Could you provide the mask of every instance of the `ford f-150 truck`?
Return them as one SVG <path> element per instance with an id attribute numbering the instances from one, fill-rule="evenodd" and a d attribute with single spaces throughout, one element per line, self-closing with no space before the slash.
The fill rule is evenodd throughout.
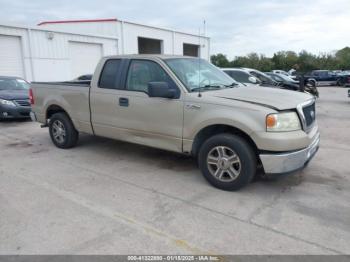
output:
<path id="1" fill-rule="evenodd" d="M 215 187 L 225 190 L 236 190 L 248 184 L 254 176 L 258 166 L 262 166 L 266 174 L 275 174 L 288 173 L 303 168 L 315 154 L 319 146 L 320 137 L 315 115 L 315 101 L 312 96 L 297 92 L 259 87 L 245 88 L 207 61 L 197 58 L 156 55 L 108 56 L 101 59 L 90 82 L 33 83 L 30 92 L 30 98 L 32 105 L 32 119 L 48 126 L 51 139 L 57 147 L 65 149 L 75 146 L 80 132 L 144 145 L 194 156 L 204 177 Z"/>

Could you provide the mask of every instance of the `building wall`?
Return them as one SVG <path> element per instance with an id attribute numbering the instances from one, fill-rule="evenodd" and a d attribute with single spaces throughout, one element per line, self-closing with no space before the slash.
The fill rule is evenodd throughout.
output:
<path id="1" fill-rule="evenodd" d="M 20 37 L 22 50 L 24 73 L 23 77 L 29 81 L 63 81 L 72 79 L 71 68 L 71 61 L 69 45 L 70 42 L 92 43 L 101 44 L 102 46 L 102 56 L 118 54 L 118 43 L 117 39 L 88 35 L 76 34 L 61 32 L 51 32 L 44 29 L 29 28 L 16 26 L 4 25 L 0 25 L 0 35 L 16 36 Z"/>
<path id="2" fill-rule="evenodd" d="M 157 39 L 162 41 L 162 53 L 172 55 L 183 55 L 183 44 L 185 43 L 198 45 L 200 42 L 200 56 L 205 59 L 209 60 L 210 39 L 206 37 L 199 37 L 194 35 L 127 22 L 114 21 L 112 22 L 72 23 L 44 24 L 42 26 L 33 28 L 14 25 L 8 25 L 4 24 L 0 25 L 0 36 L 14 36 L 19 37 L 20 41 L 22 61 L 23 70 L 19 70 L 22 77 L 29 81 L 61 81 L 70 80 L 74 77 L 72 72 L 77 72 L 77 64 L 72 62 L 73 59 L 70 53 L 70 43 L 74 42 L 92 44 L 98 44 L 102 46 L 102 56 L 121 54 L 138 54 L 138 37 Z M 2 62 L 0 57 L 0 76 L 1 74 Z M 91 59 L 90 64 L 97 59 Z M 88 70 L 90 71 L 91 66 L 87 66 Z M 6 56 L 6 51 L 1 53 Z"/>
<path id="3" fill-rule="evenodd" d="M 111 37 L 120 38 L 120 33 L 119 28 L 116 28 L 116 19 L 115 21 L 97 22 L 84 22 L 62 23 L 48 23 L 44 22 L 39 24 L 39 27 L 44 29 L 59 30 L 67 32 L 78 33 L 93 35 L 107 36 Z"/>
<path id="4" fill-rule="evenodd" d="M 177 33 L 175 33 L 175 40 L 174 45 L 175 49 L 174 53 L 177 54 L 183 54 L 183 44 L 189 44 L 200 45 L 201 48 L 199 49 L 200 57 L 206 59 L 206 60 L 210 60 L 210 43 L 209 39 L 195 36 L 189 36 Z"/>
<path id="5" fill-rule="evenodd" d="M 138 37 L 142 37 L 163 40 L 163 54 L 174 55 L 183 55 L 183 44 L 185 43 L 198 45 L 200 43 L 201 48 L 200 51 L 201 58 L 209 60 L 210 56 L 210 38 L 181 32 L 133 23 L 121 21 L 109 21 L 105 22 L 83 22 L 79 23 L 75 22 L 71 23 L 45 23 L 40 26 L 48 29 L 69 31 L 68 32 L 96 34 L 118 38 L 120 41 L 120 54 L 138 54 Z"/>
<path id="6" fill-rule="evenodd" d="M 173 50 L 172 33 L 169 31 L 165 31 L 157 29 L 144 26 L 139 26 L 132 24 L 124 23 L 123 29 L 124 31 L 123 44 L 124 42 L 124 50 L 123 50 L 125 54 L 138 54 L 138 37 L 142 37 L 156 39 L 162 41 L 162 50 L 163 54 L 173 54 Z M 120 26 L 120 24 L 117 25 Z"/>

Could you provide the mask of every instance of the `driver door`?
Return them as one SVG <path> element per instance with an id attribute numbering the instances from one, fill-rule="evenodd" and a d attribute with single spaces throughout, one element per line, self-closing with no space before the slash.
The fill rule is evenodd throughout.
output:
<path id="1" fill-rule="evenodd" d="M 144 59 L 128 60 L 127 71 L 120 82 L 120 89 L 109 92 L 103 97 L 106 119 L 102 126 L 109 127 L 102 129 L 103 133 L 108 130 L 108 134 L 114 138 L 130 142 L 178 152 L 182 152 L 183 107 L 182 95 L 177 99 L 157 98 L 148 96 L 148 82 L 166 82 L 173 88 L 178 88 L 175 83 L 161 66 L 161 65 L 154 61 Z"/>

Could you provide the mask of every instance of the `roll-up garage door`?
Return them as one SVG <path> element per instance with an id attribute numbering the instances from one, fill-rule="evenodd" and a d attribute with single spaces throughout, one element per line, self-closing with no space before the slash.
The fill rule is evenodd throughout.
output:
<path id="1" fill-rule="evenodd" d="M 199 57 L 199 45 L 189 44 L 183 44 L 183 52 L 184 56 L 188 56 Z"/>
<path id="2" fill-rule="evenodd" d="M 20 37 L 14 36 L 0 35 L 0 76 L 11 76 L 24 77 L 23 61 L 22 54 L 21 41 Z"/>
<path id="3" fill-rule="evenodd" d="M 103 54 L 102 44 L 89 43 L 75 42 L 69 42 L 70 48 L 71 71 L 71 75 L 72 79 L 76 78 L 79 76 L 89 74 L 93 74 L 96 67 Z"/>
<path id="4" fill-rule="evenodd" d="M 139 37 L 138 40 L 138 46 L 139 54 L 161 54 L 162 52 L 162 40 L 160 40 L 145 38 Z"/>

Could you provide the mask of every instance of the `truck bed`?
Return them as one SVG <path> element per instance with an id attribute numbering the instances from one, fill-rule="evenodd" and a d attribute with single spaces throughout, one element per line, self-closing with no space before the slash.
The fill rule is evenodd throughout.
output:
<path id="1" fill-rule="evenodd" d="M 90 112 L 89 96 L 90 88 L 90 81 L 69 81 L 65 82 L 34 82 L 30 84 L 35 98 L 35 102 L 31 109 L 36 112 L 39 122 L 45 122 L 50 110 L 50 107 L 62 107 L 71 118 L 77 130 L 84 132 L 91 133 Z"/>

